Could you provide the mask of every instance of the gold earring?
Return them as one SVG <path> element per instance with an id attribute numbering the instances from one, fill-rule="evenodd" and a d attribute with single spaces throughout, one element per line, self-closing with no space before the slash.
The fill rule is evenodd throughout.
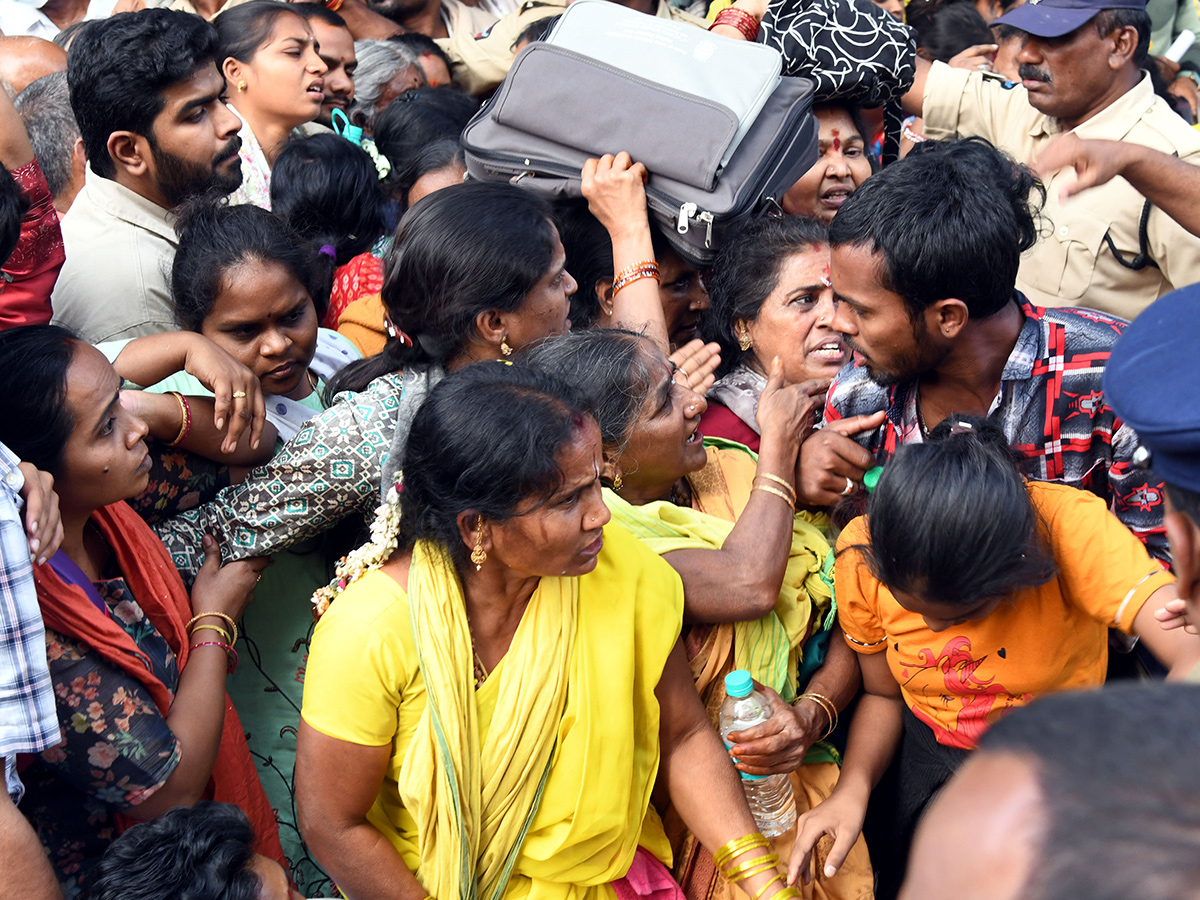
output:
<path id="1" fill-rule="evenodd" d="M 477 523 L 477 532 L 475 545 L 470 555 L 470 558 L 477 571 L 481 570 L 483 562 L 487 560 L 487 555 L 482 546 L 482 515 L 479 515 Z"/>
<path id="2" fill-rule="evenodd" d="M 245 81 L 243 80 L 238 82 L 237 87 L 237 92 L 241 93 L 245 92 L 247 86 Z"/>
<path id="3" fill-rule="evenodd" d="M 613 490 L 619 493 L 623 486 L 623 481 L 622 476 L 618 473 L 613 480 Z"/>
<path id="4" fill-rule="evenodd" d="M 501 339 L 500 347 L 500 351 L 505 358 L 512 354 L 513 350 L 511 346 L 509 346 L 505 337 Z"/>
<path id="5" fill-rule="evenodd" d="M 740 330 L 737 335 L 739 347 L 743 351 L 751 350 L 752 342 L 747 330 Z"/>

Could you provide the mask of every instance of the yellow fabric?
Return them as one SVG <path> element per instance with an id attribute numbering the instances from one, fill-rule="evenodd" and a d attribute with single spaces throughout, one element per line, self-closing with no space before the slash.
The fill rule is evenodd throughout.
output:
<path id="1" fill-rule="evenodd" d="M 889 667 L 901 689 L 904 702 L 944 745 L 972 750 L 989 726 L 1012 710 L 1050 692 L 1098 686 L 1105 681 L 1110 627 L 1130 634 L 1134 618 L 1153 591 L 1174 581 L 1096 495 L 1064 484 L 1029 482 L 1028 491 L 1054 555 L 1058 575 L 1044 585 L 1023 589 L 982 619 L 963 622 L 938 633 L 931 631 L 921 616 L 902 607 L 887 588 L 871 575 L 856 547 L 870 543 L 866 518 L 853 519 L 841 533 L 835 570 L 839 621 L 850 644 L 859 654 L 886 653 Z"/>
<path id="2" fill-rule="evenodd" d="M 792 545 L 783 582 L 774 611 L 760 620 L 734 623 L 734 657 L 737 667 L 747 669 L 756 680 L 775 689 L 789 702 L 796 696 L 796 677 L 803 643 L 823 621 L 832 604 L 832 591 L 820 573 L 831 546 L 812 515 L 801 512 L 794 517 Z M 635 507 L 610 490 L 604 496 L 615 520 L 660 555 L 676 550 L 699 548 L 719 549 L 728 537 L 749 496 L 757 464 L 750 451 L 709 447 L 706 468 L 689 479 L 698 509 L 684 508 L 663 500 Z"/>
<path id="3" fill-rule="evenodd" d="M 819 575 L 830 547 L 823 535 L 828 527 L 827 517 L 800 513 L 794 524 L 793 548 L 775 616 L 786 632 L 787 648 L 774 641 L 775 662 L 759 658 L 757 664 L 769 663 L 770 678 L 760 671 L 754 676 L 785 694 L 789 684 L 793 692 L 802 643 L 821 626 L 831 607 L 829 583 Z M 727 441 L 730 446 L 707 446 L 708 464 L 688 479 L 693 492 L 693 510 L 675 508 L 677 515 L 660 503 L 652 505 L 662 517 L 649 517 L 636 528 L 650 546 L 663 552 L 678 549 L 684 539 L 670 536 L 676 522 L 685 522 L 681 535 L 693 533 L 697 521 L 705 522 L 709 543 L 688 546 L 719 546 L 748 503 L 757 466 L 754 455 L 745 448 Z M 689 645 L 693 677 L 714 728 L 725 695 L 723 677 L 735 667 L 747 667 L 747 644 L 752 643 L 748 627 L 757 623 L 725 623 L 712 627 L 700 648 Z M 708 851 L 700 845 L 670 805 L 662 813 L 675 852 L 674 874 L 688 897 L 709 900 L 749 900 L 744 893 L 719 874 Z M 823 873 L 823 861 L 833 843 L 825 839 L 817 845 L 818 875 L 810 882 L 796 884 L 804 900 L 872 900 L 873 874 L 865 840 L 860 834 L 837 875 L 828 879 Z M 831 795 L 840 771 L 836 762 L 814 761 L 810 750 L 809 760 L 790 776 L 800 815 Z M 787 860 L 796 836 L 794 828 L 773 840 L 774 849 Z M 609 504 L 617 520 L 622 501 Z M 647 507 L 634 508 L 624 505 L 634 515 Z M 734 634 L 741 631 L 741 649 Z M 785 683 L 783 690 L 771 678 Z M 779 670 L 786 663 L 786 674 Z"/>
<path id="4" fill-rule="evenodd" d="M 400 800 L 412 811 L 421 835 L 418 876 L 428 892 L 434 897 L 491 900 L 503 896 L 508 858 L 520 840 L 554 748 L 557 726 L 563 710 L 574 642 L 577 578 L 542 578 L 523 615 L 506 657 L 514 677 L 503 678 L 496 693 L 494 714 L 512 726 L 498 731 L 487 744 L 480 742 L 474 689 L 472 644 L 460 582 L 449 558 L 440 549 L 420 541 L 415 548 L 409 582 L 409 608 L 419 660 L 429 699 L 400 776 Z"/>
<path id="5" fill-rule="evenodd" d="M 514 900 L 612 900 L 608 883 L 624 875 L 639 843 L 668 864 L 671 850 L 649 800 L 659 762 L 657 684 L 682 624 L 682 586 L 673 570 L 629 535 L 610 525 L 595 571 L 578 579 L 544 579 L 524 616 L 508 653 L 478 692 L 470 691 L 471 661 L 465 616 L 443 609 L 460 590 L 415 563 L 409 593 L 380 571 L 369 574 L 342 593 L 317 625 L 306 672 L 303 717 L 312 727 L 334 738 L 371 746 L 391 745 L 391 755 L 382 787 L 368 818 L 396 848 L 428 892 L 440 900 L 454 900 L 453 885 L 478 874 L 483 900 L 522 816 L 521 810 L 541 776 L 546 743 L 558 743 L 541 801 L 517 857 L 504 897 Z M 459 758 L 461 806 L 455 808 L 428 733 L 430 684 L 444 722 L 453 703 L 466 723 L 447 733 L 447 745 L 474 740 L 479 759 L 472 765 Z M 468 874 L 440 868 L 456 852 L 446 845 L 457 833 L 452 820 L 467 822 Z M 567 604 L 575 608 L 574 645 L 563 649 L 558 635 L 573 630 L 555 619 Z M 553 677 L 560 663 L 568 674 L 564 682 Z M 429 615 L 414 636 L 412 621 Z M 430 661 L 433 653 L 448 654 L 440 665 Z"/>
<path id="6" fill-rule="evenodd" d="M 377 355 L 383 350 L 387 340 L 387 336 L 384 321 L 386 313 L 380 294 L 371 294 L 352 301 L 342 313 L 338 320 L 337 331 L 353 343 L 365 358 Z"/>

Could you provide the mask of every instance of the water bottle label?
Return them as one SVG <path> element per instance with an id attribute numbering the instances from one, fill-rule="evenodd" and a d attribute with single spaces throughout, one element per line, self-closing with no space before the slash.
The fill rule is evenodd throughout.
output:
<path id="1" fill-rule="evenodd" d="M 748 781 L 755 781 L 764 779 L 770 777 L 769 775 L 753 775 L 740 770 L 736 770 L 743 780 Z M 724 741 L 727 750 L 732 749 L 732 745 L 729 741 Z M 731 761 L 734 763 L 738 762 L 737 757 L 731 757 Z"/>

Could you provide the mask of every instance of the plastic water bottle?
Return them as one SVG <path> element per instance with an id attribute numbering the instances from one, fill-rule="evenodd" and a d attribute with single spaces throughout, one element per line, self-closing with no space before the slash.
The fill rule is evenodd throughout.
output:
<path id="1" fill-rule="evenodd" d="M 775 837 L 791 829 L 796 824 L 796 806 L 789 778 L 786 774 L 759 776 L 739 771 L 748 804 L 760 832 L 767 837 Z M 750 728 L 768 720 L 771 715 L 771 708 L 765 697 L 754 689 L 751 675 L 746 670 L 736 670 L 726 675 L 725 684 L 727 695 L 719 714 L 719 730 L 727 748 L 733 746 L 727 735 Z"/>

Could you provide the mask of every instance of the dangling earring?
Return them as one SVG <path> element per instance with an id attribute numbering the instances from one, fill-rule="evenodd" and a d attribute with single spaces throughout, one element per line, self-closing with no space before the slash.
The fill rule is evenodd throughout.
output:
<path id="1" fill-rule="evenodd" d="M 613 480 L 613 490 L 618 493 L 620 492 L 623 486 L 623 481 L 622 476 L 618 473 Z"/>
<path id="2" fill-rule="evenodd" d="M 246 82 L 243 80 L 238 82 L 237 87 L 237 93 L 244 93 L 247 87 Z"/>
<path id="3" fill-rule="evenodd" d="M 500 350 L 503 356 L 507 357 L 511 355 L 513 351 L 512 347 L 508 345 L 506 338 L 505 336 L 501 341 L 500 346 Z"/>
<path id="4" fill-rule="evenodd" d="M 479 515 L 477 523 L 477 532 L 475 545 L 470 555 L 471 562 L 474 564 L 477 571 L 481 570 L 483 562 L 487 560 L 487 555 L 482 546 L 482 515 Z"/>
<path id="5" fill-rule="evenodd" d="M 747 330 L 740 330 L 737 335 L 739 347 L 743 351 L 747 351 L 751 349 L 752 343 L 750 336 Z"/>

